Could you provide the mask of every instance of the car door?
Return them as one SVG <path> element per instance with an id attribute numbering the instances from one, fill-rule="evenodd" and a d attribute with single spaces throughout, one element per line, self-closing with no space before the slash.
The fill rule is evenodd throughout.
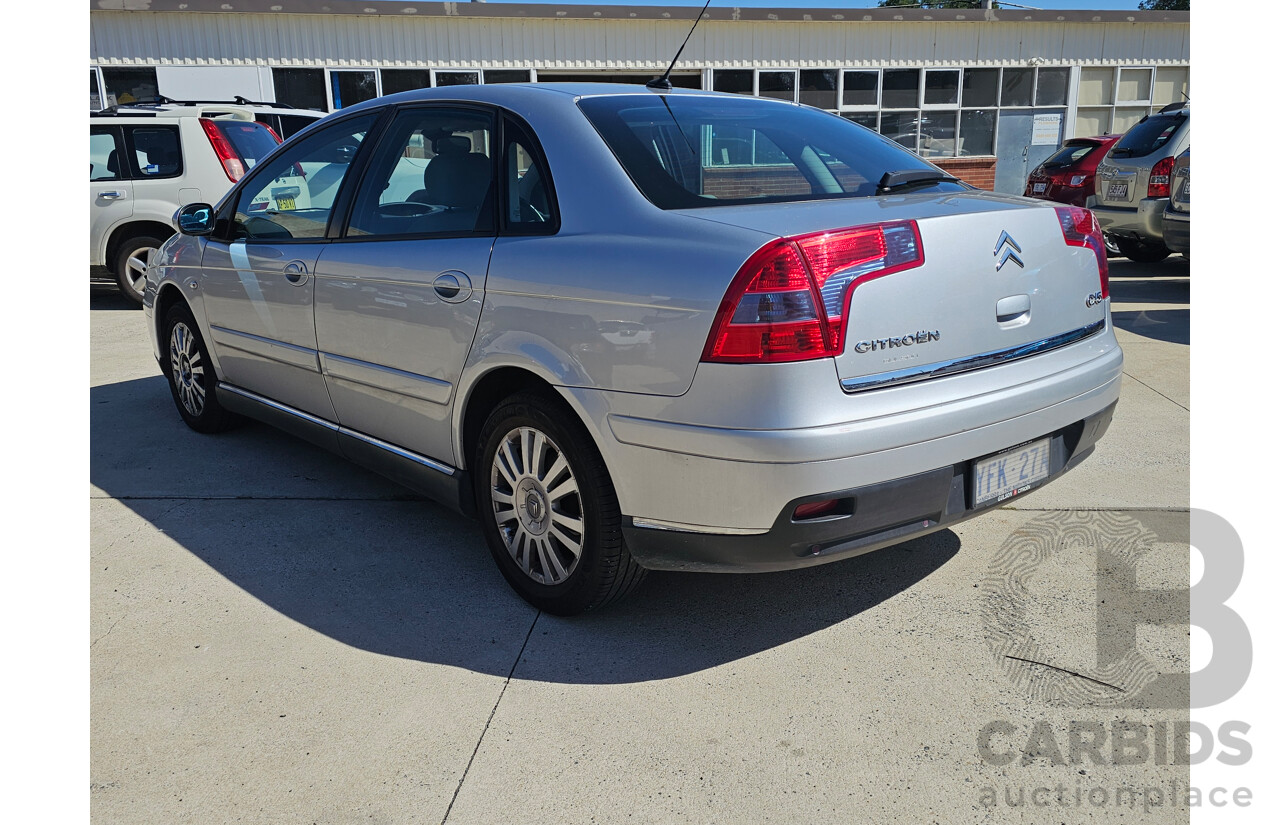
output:
<path id="1" fill-rule="evenodd" d="M 323 250 L 316 267 L 316 331 L 321 365 L 340 425 L 442 462 L 457 465 L 450 437 L 450 410 L 458 380 L 477 327 L 487 269 L 496 229 L 494 188 L 496 121 L 492 110 L 450 104 L 406 107 L 398 111 L 381 136 L 353 201 L 344 236 Z"/>
<path id="2" fill-rule="evenodd" d="M 278 154 L 246 178 L 221 207 L 216 234 L 210 238 L 203 253 L 201 287 L 213 347 L 225 382 L 331 421 L 336 419 L 319 366 L 313 310 L 315 261 L 329 241 L 326 233 L 344 182 L 360 159 L 360 148 L 379 115 L 372 113 L 344 119 Z"/>
<path id="3" fill-rule="evenodd" d="M 121 128 L 116 126 L 90 126 L 90 165 L 91 265 L 101 265 L 105 263 L 106 242 L 112 229 L 133 215 L 133 184 L 127 177 L 127 166 Z"/>

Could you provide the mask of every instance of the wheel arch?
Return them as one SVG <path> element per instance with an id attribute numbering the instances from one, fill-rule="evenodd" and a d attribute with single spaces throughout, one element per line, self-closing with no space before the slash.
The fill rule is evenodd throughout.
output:
<path id="1" fill-rule="evenodd" d="M 116 227 L 109 235 L 104 254 L 104 264 L 114 276 L 116 264 L 115 258 L 121 246 L 131 238 L 142 236 L 153 236 L 163 241 L 176 233 L 172 226 L 160 222 L 147 220 L 133 220 Z"/>

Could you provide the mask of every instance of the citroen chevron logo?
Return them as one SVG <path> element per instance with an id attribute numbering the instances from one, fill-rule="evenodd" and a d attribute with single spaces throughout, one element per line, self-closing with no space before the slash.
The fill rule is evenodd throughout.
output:
<path id="1" fill-rule="evenodd" d="M 1025 268 L 1023 262 L 1017 253 L 1022 251 L 1018 244 L 1007 231 L 1002 231 L 992 255 L 998 256 L 996 267 L 997 272 L 1001 270 L 1005 264 L 1011 261 L 1021 268 Z"/>

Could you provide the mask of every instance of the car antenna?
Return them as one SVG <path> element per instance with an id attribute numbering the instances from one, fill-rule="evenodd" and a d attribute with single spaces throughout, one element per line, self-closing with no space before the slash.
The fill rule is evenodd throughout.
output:
<path id="1" fill-rule="evenodd" d="M 711 0 L 707 0 L 692 26 L 685 40 L 677 51 L 675 56 L 662 76 L 646 83 L 647 88 L 666 91 L 672 89 L 670 78 L 671 73 L 682 52 L 696 27 L 700 22 L 710 4 Z"/>

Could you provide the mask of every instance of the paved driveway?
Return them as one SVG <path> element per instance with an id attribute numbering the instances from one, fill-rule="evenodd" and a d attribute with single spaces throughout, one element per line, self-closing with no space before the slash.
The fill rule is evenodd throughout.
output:
<path id="1" fill-rule="evenodd" d="M 1145 535 L 1136 577 L 1143 588 L 1186 587 L 1189 462 L 1189 265 L 1177 257 L 1153 266 L 1113 261 L 1113 312 L 1127 359 L 1122 397 L 1111 432 L 1083 467 L 1024 500 L 948 531 L 849 561 L 792 573 L 742 576 L 655 573 L 628 602 L 572 621 L 537 613 L 507 590 L 474 524 L 303 442 L 255 424 L 212 438 L 190 432 L 179 419 L 148 347 L 141 314 L 96 286 L 91 297 L 92 812 L 95 823 L 896 822 L 1110 822 L 1148 807 L 1144 821 L 1187 821 L 1174 801 L 1189 777 L 1155 741 L 1174 737 L 1185 678 L 1136 698 L 1142 668 L 1111 677 L 1100 635 L 1101 547 L 1116 535 Z M 1139 659 L 1165 672 L 1188 669 L 1187 628 L 1142 624 L 1135 642 Z M 1046 535 L 1050 547 L 1030 573 L 1009 549 Z M 1026 663 L 1006 653 L 1031 639 L 1039 658 Z M 1141 729 L 1148 752 L 1125 745 Z M 1057 541 L 1074 523 L 1083 541 Z"/>

